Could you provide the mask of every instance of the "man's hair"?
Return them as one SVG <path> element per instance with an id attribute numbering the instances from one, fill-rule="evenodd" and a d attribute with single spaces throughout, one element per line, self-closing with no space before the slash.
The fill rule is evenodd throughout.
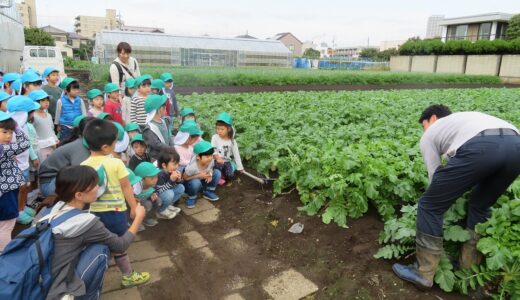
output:
<path id="1" fill-rule="evenodd" d="M 12 130 L 13 131 L 16 129 L 17 125 L 16 121 L 14 119 L 10 118 L 3 121 L 0 121 L 0 128 L 8 130 Z"/>
<path id="2" fill-rule="evenodd" d="M 106 145 L 111 146 L 117 138 L 118 131 L 116 126 L 112 122 L 100 119 L 96 119 L 89 122 L 86 126 L 84 130 L 84 137 L 90 149 L 94 151 L 101 151 L 102 146 Z"/>
<path id="3" fill-rule="evenodd" d="M 451 113 L 450 109 L 446 106 L 441 104 L 436 104 L 428 107 L 423 111 L 419 119 L 419 123 L 421 123 L 421 125 L 424 120 L 428 120 L 434 115 L 438 116 L 436 117 L 438 118 L 442 118 L 447 116 L 451 114 Z"/>
<path id="4" fill-rule="evenodd" d="M 80 88 L 79 83 L 80 82 L 75 81 L 71 82 L 66 88 L 66 91 L 69 92 L 72 90 L 70 89 L 78 89 Z"/>
<path id="5" fill-rule="evenodd" d="M 131 45 L 126 42 L 120 42 L 117 46 L 117 52 L 118 54 L 122 52 L 123 51 L 125 51 L 125 53 L 131 53 L 132 51 Z"/>
<path id="6" fill-rule="evenodd" d="M 158 160 L 158 167 L 162 169 L 162 163 L 167 164 L 171 161 L 172 162 L 179 163 L 180 159 L 180 155 L 176 152 L 174 148 L 169 148 L 160 152 Z"/>
<path id="7" fill-rule="evenodd" d="M 213 156 L 214 152 L 214 151 L 213 147 L 212 149 L 209 149 L 208 151 L 198 154 L 199 157 L 206 156 Z"/>

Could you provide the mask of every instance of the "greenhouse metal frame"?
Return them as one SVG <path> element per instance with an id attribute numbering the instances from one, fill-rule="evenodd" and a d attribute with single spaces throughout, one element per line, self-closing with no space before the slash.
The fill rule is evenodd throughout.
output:
<path id="1" fill-rule="evenodd" d="M 188 36 L 157 33 L 126 32 L 118 31 L 101 31 L 96 34 L 94 53 L 101 64 L 109 64 L 117 57 L 116 48 L 119 42 L 128 42 L 132 47 L 132 55 L 141 63 L 169 64 L 180 66 L 236 67 L 254 66 L 281 67 L 291 68 L 292 64 L 292 52 L 278 40 L 268 40 L 237 38 L 223 38 L 203 36 Z"/>

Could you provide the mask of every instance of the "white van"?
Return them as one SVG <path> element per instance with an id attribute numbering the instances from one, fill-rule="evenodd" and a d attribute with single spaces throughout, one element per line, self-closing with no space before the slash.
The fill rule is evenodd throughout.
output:
<path id="1" fill-rule="evenodd" d="M 23 51 L 21 71 L 22 73 L 31 68 L 37 71 L 42 74 L 45 68 L 50 67 L 54 67 L 60 71 L 60 75 L 63 79 L 66 76 L 64 72 L 64 64 L 62 54 L 58 47 L 44 46 L 25 46 Z"/>

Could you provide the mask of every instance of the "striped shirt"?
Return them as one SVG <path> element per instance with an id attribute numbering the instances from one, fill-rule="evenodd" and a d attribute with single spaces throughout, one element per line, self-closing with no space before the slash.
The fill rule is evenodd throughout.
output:
<path id="1" fill-rule="evenodd" d="M 146 97 L 142 97 L 137 94 L 139 93 L 136 93 L 132 98 L 130 108 L 130 121 L 134 123 L 136 123 L 141 126 L 145 126 L 146 124 L 146 117 L 147 115 L 144 108 Z"/>

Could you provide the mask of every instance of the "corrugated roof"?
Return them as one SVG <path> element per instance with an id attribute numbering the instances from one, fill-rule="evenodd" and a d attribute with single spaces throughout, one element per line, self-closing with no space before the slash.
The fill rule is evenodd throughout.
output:
<path id="1" fill-rule="evenodd" d="M 290 50 L 278 40 L 268 40 L 232 38 L 225 38 L 201 36 L 190 36 L 176 35 L 160 33 L 125 32 L 119 31 L 101 31 L 96 34 L 96 44 L 111 45 L 116 45 L 120 42 L 124 41 L 129 43 L 132 47 L 149 47 L 182 48 L 214 49 L 227 50 L 233 50 L 255 52 L 286 53 L 291 54 Z"/>

